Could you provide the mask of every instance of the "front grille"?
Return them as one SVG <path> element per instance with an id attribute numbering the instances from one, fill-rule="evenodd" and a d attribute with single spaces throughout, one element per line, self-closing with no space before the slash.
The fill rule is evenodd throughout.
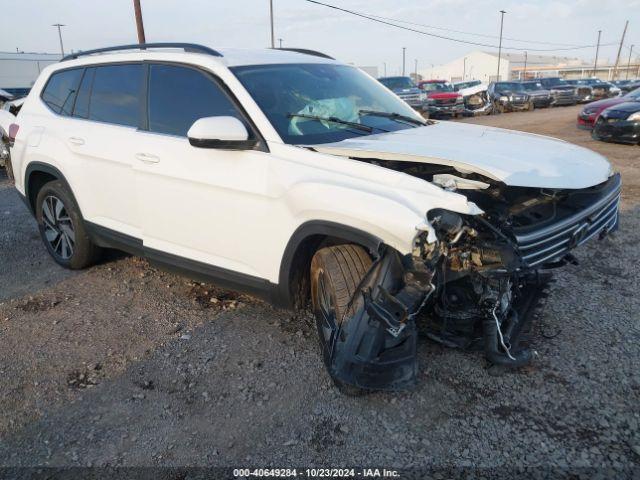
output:
<path id="1" fill-rule="evenodd" d="M 591 89 L 587 87 L 579 87 L 577 90 L 577 94 L 581 96 L 589 96 L 591 93 Z"/>
<path id="2" fill-rule="evenodd" d="M 420 101 L 420 95 L 418 94 L 409 94 L 405 95 L 400 95 L 400 98 L 407 102 L 416 102 Z"/>
<path id="3" fill-rule="evenodd" d="M 523 259 L 527 266 L 532 267 L 559 260 L 574 248 L 584 243 L 601 232 L 607 232 L 613 229 L 617 222 L 621 187 L 620 176 L 611 179 L 613 184 L 607 194 L 594 204 L 554 224 L 534 232 L 522 235 L 516 235 L 516 240 Z"/>
<path id="4" fill-rule="evenodd" d="M 457 99 L 455 98 L 451 98 L 453 99 L 435 99 L 435 104 L 439 106 L 448 105 L 453 105 L 455 104 Z"/>

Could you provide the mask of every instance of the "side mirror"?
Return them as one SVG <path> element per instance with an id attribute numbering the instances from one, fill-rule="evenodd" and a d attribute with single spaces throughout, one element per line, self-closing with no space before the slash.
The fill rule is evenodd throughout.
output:
<path id="1" fill-rule="evenodd" d="M 190 128 L 187 133 L 190 144 L 195 147 L 204 148 L 213 148 L 231 150 L 244 150 L 251 149 L 256 146 L 257 140 L 249 138 L 249 133 L 243 123 L 235 117 L 229 116 L 215 116 L 198 119 Z"/>

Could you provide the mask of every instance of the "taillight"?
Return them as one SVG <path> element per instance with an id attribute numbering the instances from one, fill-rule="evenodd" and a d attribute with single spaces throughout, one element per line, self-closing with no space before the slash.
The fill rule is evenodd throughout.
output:
<path id="1" fill-rule="evenodd" d="M 13 124 L 10 124 L 8 133 L 9 139 L 11 142 L 15 141 L 19 128 L 19 125 L 15 124 L 11 123 Z"/>

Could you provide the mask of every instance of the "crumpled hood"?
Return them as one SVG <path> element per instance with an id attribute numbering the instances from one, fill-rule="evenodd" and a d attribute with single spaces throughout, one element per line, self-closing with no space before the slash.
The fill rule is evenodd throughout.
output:
<path id="1" fill-rule="evenodd" d="M 561 140 L 523 132 L 452 122 L 438 122 L 431 125 L 386 133 L 352 138 L 333 143 L 312 146 L 315 150 L 325 153 L 350 157 L 408 161 L 452 166 L 462 172 L 474 172 L 513 186 L 568 189 L 580 189 L 599 184 L 607 180 L 612 172 L 610 164 L 606 158 L 592 151 Z"/>

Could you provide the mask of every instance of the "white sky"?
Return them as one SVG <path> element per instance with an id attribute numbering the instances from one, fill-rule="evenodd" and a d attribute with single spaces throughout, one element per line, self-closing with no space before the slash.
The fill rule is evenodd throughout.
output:
<path id="1" fill-rule="evenodd" d="M 619 42 L 626 18 L 630 21 L 626 45 L 636 44 L 634 52 L 640 53 L 640 0 L 499 0 L 321 0 L 347 9 L 452 29 L 497 36 L 499 32 L 499 9 L 506 10 L 504 36 L 521 39 L 584 45 L 596 44 L 597 30 L 602 30 L 603 43 Z M 446 62 L 479 47 L 458 44 L 405 31 L 299 0 L 274 0 L 276 38 L 282 38 L 284 46 L 317 49 L 346 62 L 378 66 L 382 74 L 382 64 L 386 61 L 389 74 L 398 74 L 402 59 L 402 46 L 407 47 L 407 71 L 413 71 L 415 58 L 420 67 Z M 57 32 L 51 23 L 64 23 L 63 36 L 66 51 L 137 42 L 132 0 L 0 0 L 0 51 L 59 52 Z M 269 46 L 269 0 L 142 0 L 147 41 L 184 41 L 216 46 L 261 48 Z M 531 48 L 555 48 L 551 46 L 518 43 L 504 39 L 503 45 L 521 47 L 532 53 L 579 57 L 592 62 L 596 49 L 550 52 L 534 52 Z M 471 36 L 414 26 L 431 32 L 484 43 L 497 44 L 497 39 Z M 617 46 L 601 48 L 600 59 L 614 61 Z M 630 50 L 623 48 L 621 59 L 626 62 Z"/>

